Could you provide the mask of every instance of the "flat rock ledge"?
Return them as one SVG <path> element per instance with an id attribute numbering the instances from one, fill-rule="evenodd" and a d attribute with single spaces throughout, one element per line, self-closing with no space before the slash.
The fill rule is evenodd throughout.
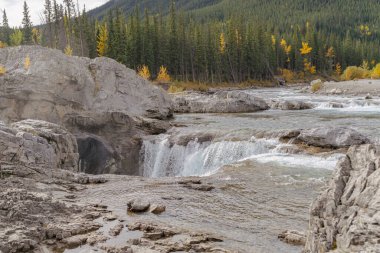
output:
<path id="1" fill-rule="evenodd" d="M 262 99 L 251 95 L 243 91 L 237 90 L 232 91 L 219 91 L 212 93 L 208 93 L 186 92 L 178 94 L 172 95 L 173 102 L 174 106 L 174 111 L 178 113 L 247 113 L 260 111 L 269 109 L 268 104 Z"/>
<path id="2" fill-rule="evenodd" d="M 380 244 L 380 146 L 370 145 L 363 145 L 361 146 L 354 146 L 350 148 L 345 158 L 340 161 L 327 190 L 322 193 L 312 205 L 310 215 L 310 221 L 305 250 L 306 253 L 325 252 L 379 252 Z"/>

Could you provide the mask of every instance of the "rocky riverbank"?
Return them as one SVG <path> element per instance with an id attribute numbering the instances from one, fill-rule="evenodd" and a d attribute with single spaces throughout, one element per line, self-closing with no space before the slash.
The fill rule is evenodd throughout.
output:
<path id="1" fill-rule="evenodd" d="M 375 96 L 377 97 L 380 96 L 380 80 L 351 80 L 353 81 L 331 82 L 324 82 L 321 88 L 318 93 L 322 94 L 326 94 L 349 95 L 354 95 L 359 96 L 357 95 L 365 96 L 369 95 L 368 98 Z"/>
<path id="2" fill-rule="evenodd" d="M 0 61 L 4 63 L 8 73 L 0 77 L 0 116 L 4 122 L 0 124 L 0 253 L 34 252 L 39 253 L 56 252 L 75 253 L 79 252 L 142 253 L 181 252 L 298 252 L 305 248 L 305 252 L 377 252 L 380 245 L 379 206 L 379 178 L 380 148 L 373 144 L 375 138 L 373 126 L 378 118 L 373 113 L 355 116 L 313 111 L 317 106 L 325 106 L 326 100 L 305 102 L 303 94 L 295 99 L 285 90 L 276 97 L 266 90 L 254 93 L 248 91 L 219 91 L 211 93 L 184 93 L 173 96 L 175 111 L 183 113 L 217 113 L 210 115 L 198 114 L 170 122 L 173 111 L 170 97 L 120 64 L 105 58 L 91 59 L 66 56 L 57 51 L 38 47 L 18 47 L 0 50 Z M 141 161 L 158 174 L 148 174 L 146 178 L 132 175 L 142 174 Z M 338 157 L 342 157 L 328 186 L 329 166 L 335 166 Z M 31 66 L 24 66 L 24 58 L 30 58 Z M 352 102 L 340 100 L 343 107 Z M 318 197 L 318 192 L 323 187 L 327 189 Z M 93 176 L 81 172 L 104 175 Z M 128 174 L 114 175 L 104 173 Z"/>

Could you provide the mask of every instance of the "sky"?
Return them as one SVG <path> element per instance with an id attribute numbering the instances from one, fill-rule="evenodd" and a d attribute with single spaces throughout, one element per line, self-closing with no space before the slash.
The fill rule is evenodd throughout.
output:
<path id="1" fill-rule="evenodd" d="M 22 21 L 22 16 L 23 6 L 24 0 L 0 0 L 0 10 L 6 9 L 7 14 L 9 21 L 10 26 L 20 26 Z M 33 24 L 37 25 L 41 23 L 41 19 L 40 18 L 43 12 L 45 0 L 26 0 L 29 7 L 32 20 Z M 86 5 L 86 9 L 89 10 L 99 6 L 107 2 L 109 0 L 79 0 L 79 4 L 83 9 L 83 5 Z M 0 20 L 2 23 L 2 10 L 0 13 Z M 58 3 L 62 3 L 62 0 L 57 0 Z M 75 4 L 77 0 L 74 0 Z"/>

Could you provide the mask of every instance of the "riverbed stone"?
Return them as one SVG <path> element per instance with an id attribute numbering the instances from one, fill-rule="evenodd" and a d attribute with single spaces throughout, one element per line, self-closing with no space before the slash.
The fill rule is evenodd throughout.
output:
<path id="1" fill-rule="evenodd" d="M 340 148 L 349 147 L 355 145 L 367 144 L 371 141 L 366 137 L 357 131 L 353 129 L 344 127 L 320 127 L 322 128 L 317 128 L 306 130 L 302 130 L 300 134 L 297 139 L 309 145 L 314 146 L 330 148 Z"/>
<path id="2" fill-rule="evenodd" d="M 133 212 L 144 212 L 148 210 L 150 206 L 150 205 L 149 201 L 145 200 L 141 198 L 137 198 L 137 199 L 132 200 L 127 204 L 128 206 L 128 211 Z"/>

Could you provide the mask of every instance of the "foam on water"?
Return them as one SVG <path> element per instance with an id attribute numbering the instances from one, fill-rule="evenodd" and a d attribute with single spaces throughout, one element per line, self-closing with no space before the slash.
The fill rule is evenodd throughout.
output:
<path id="1" fill-rule="evenodd" d="M 282 153 L 279 148 L 285 146 L 275 139 L 257 139 L 253 137 L 247 141 L 224 141 L 200 143 L 196 140 L 190 142 L 185 146 L 174 144 L 170 144 L 169 135 L 163 135 L 155 140 L 144 140 L 141 155 L 141 172 L 146 177 L 185 176 L 208 176 L 218 171 L 221 167 L 238 163 L 248 160 L 254 160 L 260 163 L 274 163 L 285 166 L 292 167 L 302 167 L 324 169 L 333 169 L 338 161 L 339 156 L 333 156 L 325 158 L 314 156 Z"/>

